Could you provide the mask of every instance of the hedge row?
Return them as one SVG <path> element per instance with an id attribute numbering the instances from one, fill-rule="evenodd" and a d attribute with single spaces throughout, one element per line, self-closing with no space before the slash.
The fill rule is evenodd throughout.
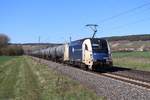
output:
<path id="1" fill-rule="evenodd" d="M 2 48 L 0 48 L 0 56 L 4 55 L 9 56 L 23 55 L 24 51 L 23 52 L 22 46 L 13 46 L 15 45 L 11 46 L 10 45 Z"/>

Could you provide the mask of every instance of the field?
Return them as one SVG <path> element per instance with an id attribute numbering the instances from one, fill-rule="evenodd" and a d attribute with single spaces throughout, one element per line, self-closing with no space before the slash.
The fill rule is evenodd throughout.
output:
<path id="1" fill-rule="evenodd" d="M 150 71 L 150 52 L 117 52 L 113 53 L 113 61 L 115 66 L 119 66 L 124 67 L 135 69 L 141 70 Z"/>
<path id="2" fill-rule="evenodd" d="M 48 66 L 40 64 L 34 61 L 29 57 L 25 56 L 15 57 L 11 57 L 1 56 L 0 59 L 0 100 L 99 100 L 103 99 L 103 98 L 96 96 L 96 94 L 92 91 L 86 88 L 82 85 L 72 80 L 66 76 L 62 76 L 61 74 L 49 69 Z"/>
<path id="3" fill-rule="evenodd" d="M 72 80 L 66 76 L 64 76 L 59 73 L 49 69 L 48 66 L 40 64 L 34 61 L 29 57 L 25 56 L 9 56 L 11 57 L 5 56 L 1 56 L 0 59 L 0 100 L 51 100 L 78 100 L 76 99 L 83 100 L 99 100 L 103 99 L 102 97 L 98 97 L 94 92 L 86 88 L 82 85 Z M 150 52 L 115 52 L 114 54 L 113 52 L 113 57 L 114 65 L 124 67 L 135 69 L 150 71 Z"/>
<path id="4" fill-rule="evenodd" d="M 127 41 L 111 41 L 110 44 L 112 52 L 113 51 L 117 51 L 115 52 L 120 51 L 150 51 L 150 41 L 131 41 L 133 42 L 129 41 L 125 40 Z"/>
<path id="5" fill-rule="evenodd" d="M 16 57 L 12 56 L 8 56 L 10 57 L 6 56 L 0 56 L 0 64 L 2 64 L 8 61 L 9 60 L 13 59 L 14 58 Z"/>

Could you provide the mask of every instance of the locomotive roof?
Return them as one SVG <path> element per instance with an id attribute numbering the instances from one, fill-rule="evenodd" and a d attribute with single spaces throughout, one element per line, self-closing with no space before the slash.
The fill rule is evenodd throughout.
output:
<path id="1" fill-rule="evenodd" d="M 82 42 L 87 39 L 94 40 L 100 39 L 101 40 L 107 40 L 103 38 L 84 38 L 82 39 L 81 39 L 73 41 L 71 42 L 77 42 L 78 41 Z"/>
<path id="2" fill-rule="evenodd" d="M 80 39 L 78 40 L 72 41 L 70 45 L 82 44 L 84 40 L 88 39 L 93 40 L 98 40 L 96 39 L 103 40 L 107 40 L 103 38 L 82 38 L 84 39 Z"/>

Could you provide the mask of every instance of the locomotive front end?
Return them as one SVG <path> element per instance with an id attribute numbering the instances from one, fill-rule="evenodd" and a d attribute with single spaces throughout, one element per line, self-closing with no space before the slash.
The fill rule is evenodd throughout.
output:
<path id="1" fill-rule="evenodd" d="M 103 39 L 95 39 L 91 40 L 92 47 L 92 51 L 93 55 L 92 58 L 93 56 L 93 66 L 112 66 L 112 60 L 110 48 L 108 44 L 107 40 Z"/>

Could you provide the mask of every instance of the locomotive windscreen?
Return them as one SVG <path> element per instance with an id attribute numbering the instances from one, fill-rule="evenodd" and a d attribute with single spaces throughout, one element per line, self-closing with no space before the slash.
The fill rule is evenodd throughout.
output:
<path id="1" fill-rule="evenodd" d="M 93 39 L 91 40 L 92 46 L 92 48 L 93 52 L 98 53 L 102 53 L 100 52 L 104 53 L 108 53 L 108 45 L 106 40 L 100 39 Z"/>

